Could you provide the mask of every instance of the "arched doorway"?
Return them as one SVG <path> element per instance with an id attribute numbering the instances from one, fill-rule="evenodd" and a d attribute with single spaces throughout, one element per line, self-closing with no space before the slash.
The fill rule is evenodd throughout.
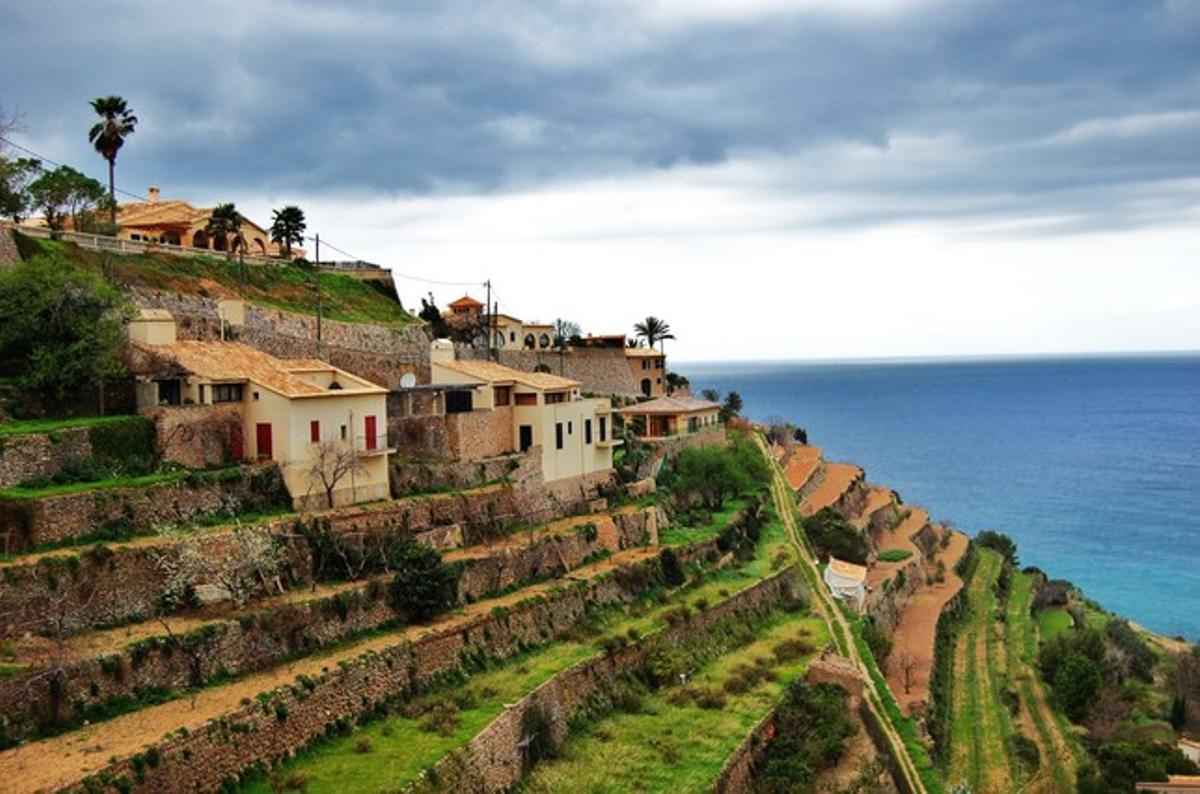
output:
<path id="1" fill-rule="evenodd" d="M 191 247 L 205 249 L 209 248 L 209 236 L 202 230 L 198 230 L 193 236 L 191 242 Z"/>
<path id="2" fill-rule="evenodd" d="M 255 253 L 260 256 L 267 256 L 267 251 L 265 243 L 263 239 L 257 237 L 253 239 Z"/>
<path id="3" fill-rule="evenodd" d="M 226 251 L 228 247 L 228 243 L 226 235 L 220 234 L 213 238 L 213 250 L 218 251 Z"/>
<path id="4" fill-rule="evenodd" d="M 643 378 L 640 383 L 640 386 L 642 394 L 647 397 L 651 396 L 652 390 L 652 384 L 650 378 Z"/>
<path id="5" fill-rule="evenodd" d="M 527 333 L 524 338 L 524 348 L 531 350 L 535 349 L 536 342 L 535 337 L 532 333 Z"/>

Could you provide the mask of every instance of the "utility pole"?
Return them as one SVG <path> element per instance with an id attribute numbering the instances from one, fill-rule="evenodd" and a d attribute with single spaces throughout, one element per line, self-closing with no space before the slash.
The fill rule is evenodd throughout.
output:
<path id="1" fill-rule="evenodd" d="M 485 318 L 487 330 L 486 342 L 487 346 L 489 360 L 496 358 L 493 354 L 492 313 L 491 290 L 491 283 L 489 278 L 485 283 L 486 291 L 486 307 Z"/>
<path id="2" fill-rule="evenodd" d="M 319 232 L 314 236 L 315 244 L 315 267 L 314 276 L 316 283 L 317 305 L 316 338 L 317 336 L 317 350 L 319 355 L 322 338 L 322 328 L 323 300 L 320 279 L 320 245 Z"/>

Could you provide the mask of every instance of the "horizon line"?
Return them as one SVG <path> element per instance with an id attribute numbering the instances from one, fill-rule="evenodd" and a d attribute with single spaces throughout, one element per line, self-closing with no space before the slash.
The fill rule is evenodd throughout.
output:
<path id="1" fill-rule="evenodd" d="M 796 358 L 676 359 L 676 364 L 692 365 L 735 364 L 802 364 L 809 365 L 842 364 L 909 363 L 938 363 L 1028 360 L 1033 359 L 1082 359 L 1179 357 L 1200 357 L 1200 348 L 1186 349 L 1087 351 L 1029 352 L 962 354 L 893 355 Z"/>

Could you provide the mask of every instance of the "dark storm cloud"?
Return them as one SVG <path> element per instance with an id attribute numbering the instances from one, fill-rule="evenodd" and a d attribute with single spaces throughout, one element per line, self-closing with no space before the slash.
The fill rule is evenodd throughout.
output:
<path id="1" fill-rule="evenodd" d="M 297 3 L 12 3 L 4 1 L 0 29 L 0 103 L 25 112 L 26 144 L 103 171 L 84 140 L 91 96 L 119 92 L 131 101 L 143 123 L 118 165 L 121 184 L 134 191 L 154 182 L 180 193 L 418 193 L 436 190 L 487 190 L 745 157 L 777 158 L 787 163 L 771 189 L 861 193 L 865 207 L 828 222 L 868 223 L 894 217 L 1044 213 L 1069 215 L 1088 225 L 1154 222 L 1196 205 L 1196 186 L 1176 181 L 1200 177 L 1200 115 L 1195 112 L 1200 79 L 1200 12 L 1189 2 L 1045 2 L 919 3 L 895 12 L 848 14 L 808 7 L 802 11 L 687 18 L 644 12 L 646 4 L 339 3 L 335 10 Z M 841 160 L 842 147 L 895 155 Z M 945 142 L 912 156 L 905 141 Z"/>

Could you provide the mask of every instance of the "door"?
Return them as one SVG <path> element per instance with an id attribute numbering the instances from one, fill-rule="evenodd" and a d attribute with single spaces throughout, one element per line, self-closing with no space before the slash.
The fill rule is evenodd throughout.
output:
<path id="1" fill-rule="evenodd" d="M 365 446 L 366 450 L 375 450 L 377 447 L 377 423 L 376 416 L 372 415 L 365 417 Z"/>
<path id="2" fill-rule="evenodd" d="M 263 460 L 268 460 L 273 459 L 272 426 L 270 423 L 258 423 L 256 426 L 256 454 L 258 459 Z"/>
<path id="3" fill-rule="evenodd" d="M 243 426 L 239 423 L 230 424 L 230 448 L 231 456 L 233 461 L 241 461 L 245 459 L 244 433 Z"/>
<path id="4" fill-rule="evenodd" d="M 531 425 L 519 425 L 519 447 L 521 452 L 527 451 L 533 444 L 533 434 Z"/>

